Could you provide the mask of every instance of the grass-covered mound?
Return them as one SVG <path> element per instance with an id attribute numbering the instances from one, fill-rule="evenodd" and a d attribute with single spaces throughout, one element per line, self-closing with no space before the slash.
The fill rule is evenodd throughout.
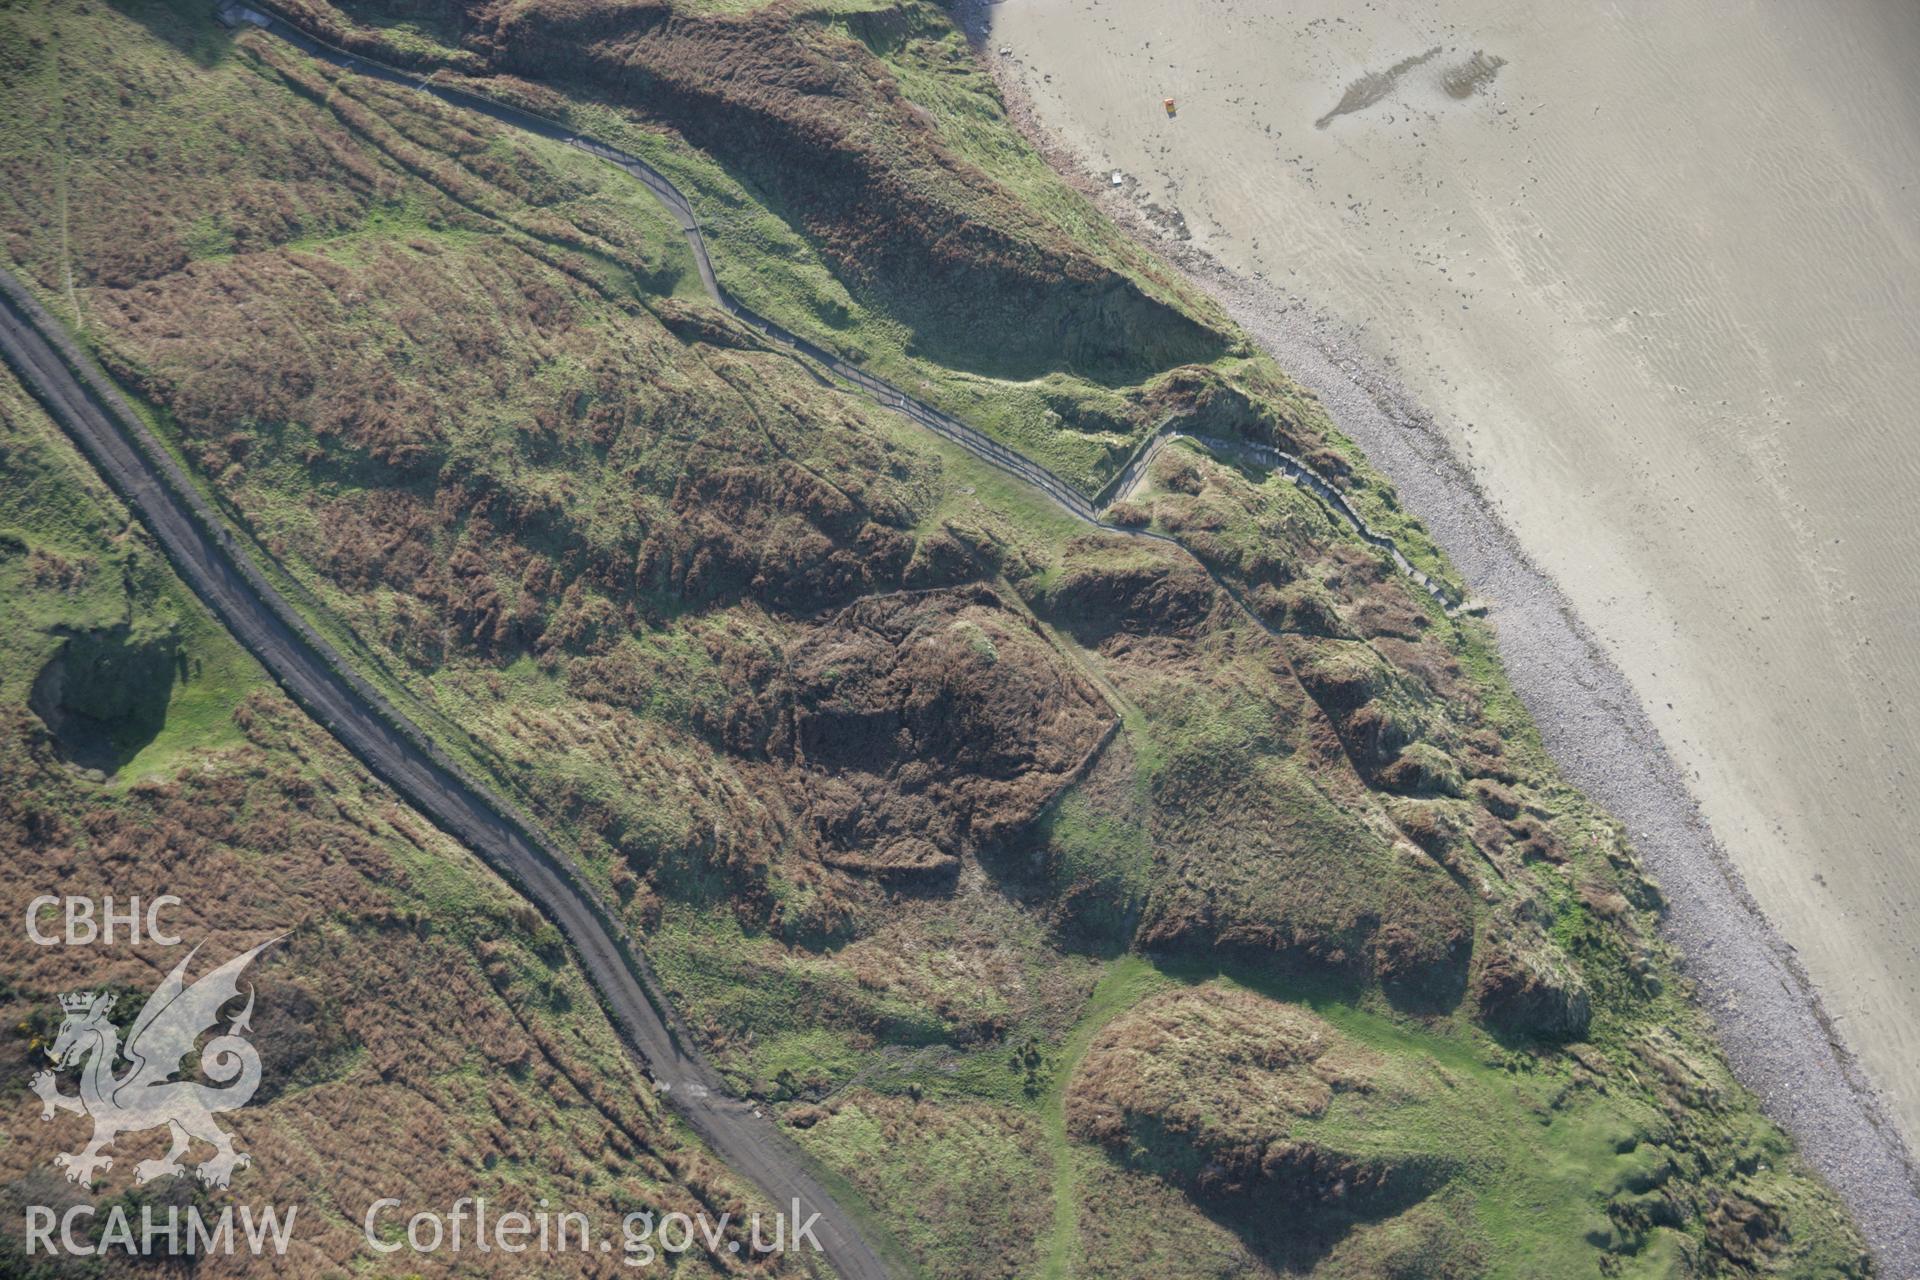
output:
<path id="1" fill-rule="evenodd" d="M 1286 1222 L 1286 1238 L 1301 1254 L 1322 1249 L 1360 1223 L 1392 1215 L 1423 1199 L 1447 1179 L 1450 1164 L 1442 1152 L 1353 1150 L 1302 1136 L 1300 1121 L 1325 1118 L 1332 1108 L 1369 1107 L 1382 1137 L 1396 1132 L 1393 1110 L 1401 1095 L 1418 1096 L 1419 1084 L 1389 1079 L 1387 1059 L 1351 1041 L 1314 1013 L 1237 987 L 1179 988 L 1143 1001 L 1100 1031 L 1067 1085 L 1066 1119 L 1073 1136 L 1104 1147 L 1128 1164 L 1184 1187 L 1204 1208 L 1251 1225 L 1263 1219 Z"/>

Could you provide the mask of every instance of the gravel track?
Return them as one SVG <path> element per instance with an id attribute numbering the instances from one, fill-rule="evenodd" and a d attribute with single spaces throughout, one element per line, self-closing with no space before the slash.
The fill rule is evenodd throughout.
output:
<path id="1" fill-rule="evenodd" d="M 295 701 L 413 807 L 499 872 L 561 929 L 600 995 L 604 1008 L 672 1108 L 732 1170 L 751 1181 L 780 1211 L 799 1206 L 798 1223 L 819 1214 L 813 1233 L 836 1273 L 851 1280 L 883 1280 L 889 1273 L 847 1212 L 835 1203 L 794 1146 L 746 1102 L 732 1097 L 660 994 L 645 961 L 613 913 L 594 895 L 569 861 L 543 843 L 533 825 L 471 778 L 357 673 L 301 616 L 240 550 L 191 483 L 116 390 L 9 273 L 0 269 L 0 355 L 149 529 L 183 579 Z"/>
<path id="2" fill-rule="evenodd" d="M 1850 1205 L 1884 1273 L 1920 1280 L 1920 1175 L 1872 1089 L 1829 1024 L 1802 969 L 1753 903 L 1630 688 L 1549 579 L 1530 563 L 1426 414 L 1329 322 L 1193 253 L 1172 256 L 1325 405 L 1427 525 L 1494 620 L 1506 669 L 1564 774 L 1620 819 L 1671 901 L 1665 923 L 1738 1075 Z M 657 1074 L 668 1063 L 688 1085 L 669 1098 L 721 1157 L 783 1204 L 790 1190 L 827 1211 L 819 1232 L 834 1267 L 847 1276 L 885 1276 L 882 1263 L 778 1134 L 719 1091 L 717 1076 L 646 996 L 643 964 L 558 857 L 530 840 L 477 785 L 462 777 L 332 654 L 263 580 L 195 524 L 157 466 L 126 442 L 99 408 L 115 396 L 103 383 L 84 391 L 29 349 L 38 336 L 12 280 L 0 277 L 9 304 L 0 310 L 0 344 L 43 399 L 156 533 L 184 574 L 295 697 L 402 793 L 505 873 L 564 927 L 622 1028 Z M 878 400 L 1047 492 L 1073 513 L 1098 523 L 1085 498 L 1042 467 L 731 302 L 717 284 L 689 202 L 644 162 L 543 121 L 537 129 L 633 172 L 679 217 L 709 295 L 741 319 L 869 391 Z M 259 24 L 340 66 L 412 85 L 524 128 L 522 113 L 339 53 L 274 19 Z"/>

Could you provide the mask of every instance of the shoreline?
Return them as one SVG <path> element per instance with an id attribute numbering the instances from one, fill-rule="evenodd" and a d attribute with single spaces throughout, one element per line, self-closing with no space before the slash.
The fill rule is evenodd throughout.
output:
<path id="1" fill-rule="evenodd" d="M 1011 119 L 1057 173 L 1139 243 L 1168 261 L 1217 302 L 1286 372 L 1319 398 L 1339 429 L 1358 445 L 1451 559 L 1469 593 L 1486 606 L 1504 668 L 1562 775 L 1625 826 L 1639 855 L 1668 898 L 1660 933 L 1677 948 L 1695 1002 L 1708 1012 L 1732 1071 L 1850 1208 L 1880 1268 L 1890 1276 L 1920 1276 L 1920 1172 L 1882 1098 L 1829 1018 L 1816 985 L 1754 899 L 1705 817 L 1637 695 L 1553 580 L 1538 569 L 1432 419 L 1343 327 L 1278 287 L 1241 276 L 1204 251 L 1162 235 L 1129 200 L 1114 195 L 1039 123 L 1018 83 L 984 49 L 991 33 L 990 0 L 961 0 L 956 15 L 1001 91 Z"/>

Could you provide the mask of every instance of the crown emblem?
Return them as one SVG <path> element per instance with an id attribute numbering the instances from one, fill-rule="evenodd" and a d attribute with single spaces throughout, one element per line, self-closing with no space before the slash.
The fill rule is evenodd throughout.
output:
<path id="1" fill-rule="evenodd" d="M 63 1010 L 69 1014 L 106 1013 L 112 1006 L 117 998 L 113 995 L 100 992 L 77 992 L 60 995 L 59 1000 Z"/>

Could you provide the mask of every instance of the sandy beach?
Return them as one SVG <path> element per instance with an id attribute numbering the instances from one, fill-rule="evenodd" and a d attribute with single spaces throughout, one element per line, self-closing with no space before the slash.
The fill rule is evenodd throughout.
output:
<path id="1" fill-rule="evenodd" d="M 1920 844 L 1912 836 L 1920 663 L 1920 528 L 1907 516 L 1920 459 L 1920 118 L 1920 8 L 1903 3 L 1562 7 L 1535 12 L 1506 0 L 1365 7 L 1228 0 L 1010 0 L 971 13 L 990 60 L 1052 150 L 1118 215 L 1190 266 L 1287 367 L 1317 391 L 1439 535 L 1491 610 L 1510 667 L 1567 772 L 1622 817 L 1676 900 L 1673 926 L 1740 1071 L 1870 1222 L 1885 1267 L 1898 1254 L 1920 1275 L 1920 1207 L 1896 1129 L 1914 1146 L 1920 1122 Z"/>

